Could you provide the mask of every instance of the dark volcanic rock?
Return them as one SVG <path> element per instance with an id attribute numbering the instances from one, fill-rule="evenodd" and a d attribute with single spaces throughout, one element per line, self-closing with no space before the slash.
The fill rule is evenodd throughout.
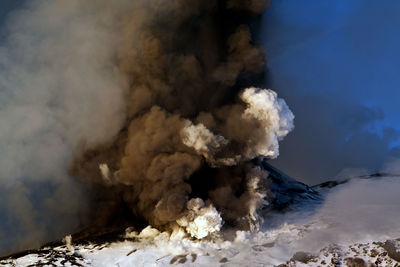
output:
<path id="1" fill-rule="evenodd" d="M 311 254 L 306 252 L 296 252 L 293 256 L 291 260 L 296 261 L 298 261 L 302 263 L 306 264 L 313 259 L 317 257 Z"/>
<path id="2" fill-rule="evenodd" d="M 264 159 L 260 164 L 269 174 L 268 178 L 271 182 L 269 188 L 274 195 L 275 196 L 271 204 L 268 208 L 273 210 L 277 210 L 279 211 L 293 208 L 298 205 L 307 201 L 314 201 L 317 203 L 322 201 L 324 199 L 322 197 L 317 191 L 305 184 L 300 182 L 267 163 Z"/>
<path id="3" fill-rule="evenodd" d="M 400 262 L 400 251 L 398 251 L 392 241 L 387 240 L 382 246 L 386 251 L 388 256 L 394 260 L 398 262 Z"/>

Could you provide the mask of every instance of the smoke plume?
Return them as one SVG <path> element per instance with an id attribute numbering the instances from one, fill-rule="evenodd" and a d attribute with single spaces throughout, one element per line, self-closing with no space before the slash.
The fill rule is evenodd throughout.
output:
<path id="1" fill-rule="evenodd" d="M 6 45 L 1 48 L 0 99 L 1 134 L 0 145 L 4 154 L 0 160 L 0 178 L 2 197 L 0 207 L 5 218 L 5 229 L 16 227 L 13 232 L 24 233 L 26 243 L 22 244 L 19 237 L 15 238 L 18 247 L 32 246 L 32 240 L 40 242 L 86 224 L 90 217 L 93 227 L 100 227 L 119 220 L 118 210 L 126 210 L 137 220 L 142 220 L 160 229 L 170 229 L 178 225 L 185 228 L 190 235 L 201 238 L 219 230 L 223 222 L 247 228 L 257 227 L 257 212 L 268 193 L 265 174 L 251 160 L 257 157 L 278 157 L 278 142 L 293 129 L 293 115 L 283 100 L 273 91 L 260 88 L 264 66 L 264 52 L 254 41 L 254 25 L 268 3 L 262 0 L 243 1 L 233 0 L 184 0 L 168 1 L 152 0 L 84 1 L 80 0 L 62 1 L 34 0 L 9 20 L 9 37 Z"/>

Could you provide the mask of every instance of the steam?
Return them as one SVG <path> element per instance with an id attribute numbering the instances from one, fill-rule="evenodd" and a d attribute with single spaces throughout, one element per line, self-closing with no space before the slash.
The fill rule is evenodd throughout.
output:
<path id="1" fill-rule="evenodd" d="M 161 229 L 171 229 L 177 226 L 184 227 L 189 235 L 200 238 L 219 231 L 224 221 L 252 228 L 257 224 L 257 213 L 268 191 L 265 187 L 266 174 L 249 161 L 260 156 L 274 158 L 278 156 L 278 142 L 293 129 L 293 115 L 283 100 L 278 98 L 275 92 L 250 86 L 261 84 L 265 53 L 254 42 L 250 22 L 261 14 L 266 6 L 264 0 L 163 1 L 153 0 L 85 1 L 81 0 L 61 1 L 34 0 L 10 18 L 7 43 L 0 49 L 0 111 L 1 131 L 0 145 L 3 155 L 0 159 L 1 211 L 6 217 L 1 223 L 1 240 L 11 239 L 13 244 L 1 242 L 0 248 L 20 249 L 33 246 L 88 225 L 105 227 L 107 222 L 120 220 L 113 212 L 118 205 L 128 206 L 131 214 Z M 98 221 L 92 225 L 86 221 L 94 217 Z"/>
<path id="2" fill-rule="evenodd" d="M 222 219 L 218 211 L 214 207 L 210 205 L 206 207 L 203 200 L 199 198 L 195 198 L 188 201 L 187 206 L 188 214 L 185 216 L 177 220 L 178 225 L 185 228 L 188 233 L 193 237 L 200 239 L 205 237 L 212 233 L 219 232 L 222 226 Z"/>
<path id="3" fill-rule="evenodd" d="M 273 231 L 267 231 L 270 237 L 274 236 L 276 244 L 273 250 L 269 252 L 269 255 L 275 258 L 279 255 L 285 255 L 286 259 L 292 256 L 295 252 L 302 251 L 317 253 L 323 248 L 334 244 L 348 246 L 346 245 L 383 241 L 394 238 L 399 235 L 400 219 L 399 213 L 398 192 L 400 184 L 398 177 L 386 177 L 374 180 L 355 180 L 349 184 L 339 188 L 328 195 L 324 205 L 319 208 L 313 216 L 305 217 L 301 214 L 291 214 L 292 218 L 286 218 L 285 223 Z"/>
<path id="4" fill-rule="evenodd" d="M 29 1 L 28 5 L 9 19 L 8 40 L 0 48 L 0 148 L 2 152 L 0 159 L 0 190 L 1 228 L 0 253 L 8 252 L 8 249 L 20 249 L 37 245 L 73 230 L 85 223 L 88 203 L 86 196 L 86 190 L 79 181 L 69 176 L 67 172 L 68 162 L 74 151 L 83 146 L 88 147 L 104 142 L 117 134 L 123 122 L 123 90 L 112 70 L 114 33 L 107 25 L 111 25 L 112 14 L 101 9 L 93 13 L 79 1 L 71 1 L 60 3 L 49 1 Z M 103 18 L 104 27 L 99 28 L 99 18 Z"/>
<path id="5" fill-rule="evenodd" d="M 400 187 L 400 180 L 398 175 L 393 176 L 389 174 L 398 174 L 400 159 L 391 159 L 380 172 L 388 176 L 374 177 L 354 178 L 344 185 L 339 185 L 326 193 L 323 205 L 314 207 L 309 206 L 309 211 L 302 210 L 269 217 L 269 221 L 265 225 L 261 235 L 262 241 L 269 240 L 276 242 L 274 247 L 267 255 L 281 262 L 285 261 L 299 251 L 305 251 L 318 254 L 322 248 L 334 245 L 344 246 L 383 241 L 396 238 L 400 233 L 400 210 L 398 194 Z M 353 175 L 363 173 L 360 169 L 352 173 L 350 169 L 347 178 Z"/>

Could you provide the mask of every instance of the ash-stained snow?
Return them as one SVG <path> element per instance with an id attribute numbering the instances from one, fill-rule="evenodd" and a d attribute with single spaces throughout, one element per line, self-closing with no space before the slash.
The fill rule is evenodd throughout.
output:
<path id="1" fill-rule="evenodd" d="M 297 191 L 304 196 L 287 202 L 282 209 L 264 209 L 264 223 L 258 231 L 254 232 L 235 231 L 231 229 L 225 229 L 221 235 L 199 241 L 187 236 L 182 229 L 169 234 L 148 227 L 138 233 L 129 228 L 120 241 L 75 243 L 73 239 L 68 247 L 64 245 L 34 251 L 24 256 L 0 261 L 0 266 L 89 266 L 104 267 L 115 266 L 119 267 L 132 266 L 169 266 L 173 265 L 188 266 L 356 266 L 400 266 L 400 202 L 398 194 L 400 188 L 400 179 L 396 177 L 368 177 L 371 179 L 354 179 L 346 183 L 340 183 L 328 190 L 326 186 L 315 186 L 310 197 L 305 197 L 301 185 L 288 181 L 280 181 L 281 188 L 276 190 L 284 196 L 297 190 L 283 190 L 284 184 L 289 183 L 292 188 L 298 186 Z M 318 192 L 324 192 L 320 195 L 324 201 L 316 197 Z"/>
<path id="2" fill-rule="evenodd" d="M 169 242 L 165 243 L 159 240 L 144 244 L 140 242 L 129 241 L 107 244 L 99 247 L 95 245 L 77 246 L 76 250 L 72 255 L 64 246 L 51 249 L 46 249 L 17 259 L 0 261 L 1 266 L 91 266 L 106 267 L 117 266 L 121 267 L 130 266 L 169 266 L 173 265 L 188 266 L 277 266 L 281 267 L 328 266 L 352 266 L 356 267 L 379 266 L 400 266 L 400 243 L 399 239 L 380 242 L 357 243 L 349 245 L 330 245 L 315 253 L 299 251 L 295 253 L 288 259 L 284 261 L 278 259 L 289 256 L 284 251 L 274 248 L 274 242 L 266 242 L 258 238 L 243 241 L 249 237 L 244 233 L 240 233 L 234 242 L 209 243 L 205 242 Z"/>
<path id="3" fill-rule="evenodd" d="M 340 266 L 363 267 L 382 266 L 393 267 L 400 266 L 400 241 L 398 240 L 388 240 L 381 242 L 356 243 L 351 245 L 342 246 L 336 245 L 331 245 L 320 250 L 319 253 L 314 254 L 302 252 L 297 252 L 293 257 L 280 267 L 291 266 L 289 267 L 318 266 Z"/>

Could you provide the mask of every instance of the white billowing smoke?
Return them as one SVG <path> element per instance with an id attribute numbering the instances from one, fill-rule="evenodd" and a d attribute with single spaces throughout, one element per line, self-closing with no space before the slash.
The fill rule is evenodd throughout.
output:
<path id="1" fill-rule="evenodd" d="M 194 125 L 190 122 L 189 125 L 182 129 L 181 134 L 183 144 L 196 150 L 196 152 L 203 156 L 208 160 L 212 162 L 214 161 L 214 153 L 220 149 L 225 145 L 228 144 L 228 140 L 227 140 L 222 136 L 216 136 L 208 129 L 202 124 Z"/>
<path id="2" fill-rule="evenodd" d="M 99 167 L 101 173 L 105 183 L 110 184 L 112 183 L 111 176 L 109 168 L 107 164 L 100 164 Z"/>
<path id="3" fill-rule="evenodd" d="M 210 234 L 217 232 L 219 232 L 222 226 L 222 219 L 220 215 L 216 209 L 211 205 L 206 206 L 203 200 L 199 198 L 195 198 L 188 201 L 187 206 L 187 215 L 177 220 L 178 225 L 182 227 L 193 237 L 200 239 L 206 237 Z"/>
<path id="4" fill-rule="evenodd" d="M 400 179 L 396 177 L 384 177 L 373 179 L 355 179 L 351 182 L 334 188 L 327 196 L 324 204 L 311 213 L 303 211 L 285 215 L 281 214 L 270 220 L 269 225 L 277 223 L 277 227 L 268 227 L 262 235 L 263 240 L 274 241 L 274 247 L 267 252 L 267 256 L 276 259 L 275 263 L 286 261 L 297 252 L 302 251 L 319 254 L 321 249 L 329 246 L 336 245 L 346 247 L 350 245 L 384 241 L 397 238 L 400 234 L 400 205 L 398 195 L 400 188 Z"/>
<path id="5" fill-rule="evenodd" d="M 236 165 L 238 162 L 248 160 L 260 156 L 275 158 L 279 155 L 279 141 L 285 137 L 294 127 L 293 121 L 294 116 L 283 99 L 278 98 L 275 91 L 252 87 L 244 90 L 239 96 L 247 108 L 239 110 L 240 114 L 235 114 L 235 107 L 229 114 L 235 119 L 225 118 L 227 122 L 220 131 L 229 133 L 232 139 L 242 138 L 243 147 L 229 158 L 221 158 L 217 159 L 217 153 L 224 149 L 232 141 L 227 137 L 214 134 L 202 124 L 194 125 L 190 122 L 181 132 L 183 142 L 186 146 L 194 148 L 196 152 L 205 157 L 211 164 L 230 165 Z M 241 127 L 254 126 L 255 123 L 257 125 L 246 130 Z M 238 135 L 232 135 L 232 131 L 236 131 Z"/>
<path id="6" fill-rule="evenodd" d="M 244 111 L 243 118 L 253 118 L 259 120 L 265 131 L 263 138 L 258 139 L 254 151 L 249 152 L 253 157 L 259 155 L 271 158 L 276 158 L 279 154 L 279 146 L 278 141 L 282 140 L 289 132 L 293 130 L 294 126 L 293 122 L 294 116 L 283 99 L 279 99 L 274 91 L 270 90 L 264 90 L 254 87 L 245 90 L 241 95 L 241 99 L 247 104 L 247 109 Z"/>
<path id="7" fill-rule="evenodd" d="M 343 243 L 366 242 L 373 240 L 380 241 L 393 238 L 400 235 L 400 202 L 397 196 L 400 189 L 400 180 L 396 177 L 385 177 L 380 179 L 356 180 L 339 188 L 328 196 L 324 205 L 315 216 L 319 219 L 321 224 L 327 226 L 309 233 L 306 237 L 303 242 L 312 249 L 317 249 L 318 245 L 330 243 Z"/>

